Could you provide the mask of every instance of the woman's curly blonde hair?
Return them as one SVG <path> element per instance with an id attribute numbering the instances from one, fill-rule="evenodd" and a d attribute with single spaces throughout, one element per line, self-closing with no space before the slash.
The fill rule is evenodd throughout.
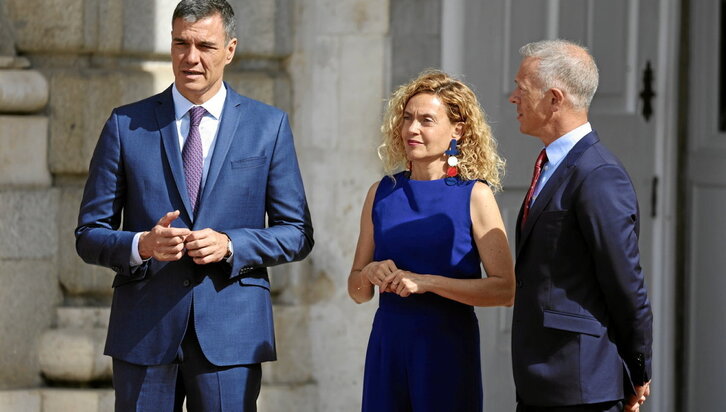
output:
<path id="1" fill-rule="evenodd" d="M 435 95 L 444 103 L 449 120 L 453 123 L 463 122 L 462 135 L 457 143 L 461 153 L 458 164 L 459 176 L 464 180 L 486 180 L 494 192 L 501 190 L 501 179 L 503 175 L 505 162 L 497 153 L 497 144 L 486 121 L 485 114 L 472 90 L 460 81 L 439 70 L 425 70 L 416 79 L 399 87 L 389 99 L 381 130 L 383 142 L 377 151 L 383 162 L 386 175 L 392 176 L 398 171 L 405 169 L 408 162 L 401 134 L 404 110 L 409 100 L 418 93 L 429 93 Z"/>

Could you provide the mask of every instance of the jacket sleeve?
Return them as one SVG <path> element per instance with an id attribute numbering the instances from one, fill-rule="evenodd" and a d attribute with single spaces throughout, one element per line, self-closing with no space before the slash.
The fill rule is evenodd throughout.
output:
<path id="1" fill-rule="evenodd" d="M 638 244 L 639 228 L 639 215 L 637 199 L 630 179 L 624 169 L 616 164 L 605 164 L 591 171 L 582 183 L 577 202 L 577 218 L 594 260 L 596 276 L 607 305 L 610 321 L 609 328 L 614 331 L 614 338 L 620 354 L 626 363 L 633 385 L 640 385 L 650 380 L 652 351 L 652 314 L 641 269 Z"/>
<path id="2" fill-rule="evenodd" d="M 296 154 L 291 130 L 286 113 L 281 118 L 274 144 L 266 188 L 265 210 L 267 215 L 267 227 L 262 229 L 250 228 L 238 228 L 224 231 L 232 241 L 234 249 L 231 276 L 242 275 L 255 269 L 303 259 L 308 255 L 314 245 L 312 225 Z"/>
<path id="3" fill-rule="evenodd" d="M 126 185 L 120 138 L 116 112 L 114 111 L 104 126 L 90 162 L 88 179 L 85 186 L 78 219 L 78 225 L 75 231 L 77 253 L 87 263 L 108 267 L 120 274 L 131 275 L 130 264 L 131 248 L 134 232 L 118 231 L 126 197 Z M 146 269 L 143 264 L 141 270 Z"/>

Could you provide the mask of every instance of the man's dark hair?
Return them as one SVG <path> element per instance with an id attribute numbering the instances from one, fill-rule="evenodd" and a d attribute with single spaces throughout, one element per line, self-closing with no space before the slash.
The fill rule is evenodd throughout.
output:
<path id="1" fill-rule="evenodd" d="M 181 18 L 189 22 L 195 22 L 200 19 L 211 16 L 218 13 L 221 15 L 226 35 L 226 40 L 228 41 L 236 37 L 236 22 L 233 9 L 225 0 L 182 0 L 177 5 L 173 13 L 172 20 L 172 24 L 177 18 Z"/>

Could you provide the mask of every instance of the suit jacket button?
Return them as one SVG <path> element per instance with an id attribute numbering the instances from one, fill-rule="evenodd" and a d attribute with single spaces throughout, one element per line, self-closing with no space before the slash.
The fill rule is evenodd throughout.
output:
<path id="1" fill-rule="evenodd" d="M 516 283 L 517 287 L 522 288 L 523 284 L 524 283 L 520 280 L 516 280 L 518 281 Z"/>
<path id="2" fill-rule="evenodd" d="M 190 286 L 191 283 L 190 280 L 186 279 L 183 282 L 183 286 L 186 287 Z"/>

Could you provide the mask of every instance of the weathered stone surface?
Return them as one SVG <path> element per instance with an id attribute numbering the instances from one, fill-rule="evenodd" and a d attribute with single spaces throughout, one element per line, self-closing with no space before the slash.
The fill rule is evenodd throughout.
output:
<path id="1" fill-rule="evenodd" d="M 39 391 L 35 390 L 12 390 L 10 391 L 0 391 L 0 412 L 41 412 L 41 396 Z"/>
<path id="2" fill-rule="evenodd" d="M 15 259 L 33 258 L 37 259 L 50 258 L 55 255 L 58 243 L 56 220 L 55 222 L 58 198 L 58 192 L 53 189 L 48 190 L 8 190 L 0 191 L 0 227 L 6 235 L 0 237 L 0 259 L 10 258 Z"/>
<path id="3" fill-rule="evenodd" d="M 86 43 L 84 24 L 84 0 L 6 0 L 8 17 L 14 24 L 14 30 L 16 37 L 16 47 L 22 52 L 37 51 L 82 50 Z"/>
<path id="4" fill-rule="evenodd" d="M 55 275 L 55 268 L 51 260 L 0 260 L 0 341 L 0 378 L 0 388 L 9 388 L 30 387 L 38 385 L 41 380 L 37 352 L 41 335 L 52 323 L 55 306 L 60 300 L 60 292 Z M 0 198 L 0 205 L 4 204 Z"/>
<path id="5" fill-rule="evenodd" d="M 230 4 L 234 9 L 237 20 L 237 34 L 238 42 L 236 56 L 275 56 L 279 53 L 277 45 L 278 33 L 285 24 L 289 25 L 289 21 L 279 21 L 276 14 L 279 9 L 288 6 L 289 0 L 279 0 L 275 1 L 265 0 L 230 0 Z M 280 51 L 290 53 L 284 45 L 285 40 L 281 40 Z"/>
<path id="6" fill-rule="evenodd" d="M 40 72 L 33 70 L 0 70 L 0 112 L 10 112 L 15 113 L 22 112 L 31 113 L 41 109 L 48 103 L 48 84 L 45 78 Z"/>
<path id="7" fill-rule="evenodd" d="M 107 329 L 109 320 L 110 308 L 106 307 L 59 307 L 57 310 L 57 320 L 58 328 L 78 329 L 81 328 L 96 328 Z"/>
<path id="8" fill-rule="evenodd" d="M 310 339 L 308 335 L 309 322 L 307 308 L 302 306 L 281 306 L 277 305 L 273 308 L 276 329 L 277 361 L 263 363 L 263 382 L 278 384 L 297 384 L 308 382 L 311 378 L 312 367 L 310 352 Z"/>
<path id="9" fill-rule="evenodd" d="M 316 395 L 316 388 L 313 383 L 297 385 L 263 385 L 261 389 L 257 404 L 259 412 L 302 411 L 318 411 L 318 401 Z M 350 409 L 351 408 L 340 409 L 341 411 Z"/>
<path id="10" fill-rule="evenodd" d="M 38 116 L 0 116 L 0 172 L 0 186 L 35 186 L 46 187 L 51 185 L 51 177 L 48 167 L 47 157 L 48 145 L 48 118 Z"/>
<path id="11" fill-rule="evenodd" d="M 114 272 L 110 269 L 95 265 L 86 264 L 78 255 L 75 248 L 74 230 L 77 224 L 79 208 L 82 195 L 82 188 L 76 187 L 63 187 L 60 191 L 60 198 L 58 214 L 58 237 L 59 241 L 58 254 L 59 280 L 68 295 L 88 295 L 109 297 L 112 293 L 112 283 Z"/>
<path id="12" fill-rule="evenodd" d="M 111 359 L 103 354 L 106 332 L 105 328 L 87 328 L 65 328 L 48 330 L 43 334 L 39 350 L 39 359 L 42 370 L 45 376 L 52 380 L 75 382 L 87 382 L 97 380 L 111 380 Z"/>
<path id="13" fill-rule="evenodd" d="M 312 351 L 313 365 L 316 365 L 314 376 L 318 389 L 318 411 L 339 411 L 360 409 L 365 354 L 372 321 L 377 305 L 377 296 L 370 302 L 360 305 L 355 304 L 347 295 L 343 296 L 344 288 L 340 295 L 323 303 L 311 307 L 309 333 L 312 338 Z M 321 367 L 317 365 L 326 365 L 328 367 Z"/>
<path id="14" fill-rule="evenodd" d="M 100 133 L 113 108 L 145 98 L 166 88 L 173 82 L 173 76 L 168 65 L 150 65 L 143 70 L 113 71 L 97 70 L 63 71 L 49 73 L 51 95 L 50 104 L 50 168 L 53 173 L 83 174 L 87 172 L 88 165 Z"/>
<path id="15" fill-rule="evenodd" d="M 114 393 L 112 389 L 45 389 L 41 391 L 42 403 L 42 412 L 114 412 Z"/>
<path id="16" fill-rule="evenodd" d="M 277 105 L 275 100 L 276 94 L 276 81 L 275 77 L 265 73 L 233 72 L 225 73 L 224 79 L 235 91 L 243 95 L 263 102 L 272 105 Z"/>
<path id="17" fill-rule="evenodd" d="M 340 130 L 345 130 L 345 139 L 338 139 L 339 149 L 351 151 L 350 153 L 369 153 L 374 152 L 380 141 L 379 134 L 374 132 L 380 128 L 384 103 L 387 97 L 384 90 L 385 82 L 383 67 L 386 40 L 381 36 L 353 36 L 342 39 L 340 50 L 340 76 L 339 93 L 341 106 L 345 109 L 339 112 Z M 369 70 L 360 70 L 365 66 Z M 372 102 L 382 102 L 379 104 L 372 104 Z"/>
<path id="18" fill-rule="evenodd" d="M 15 56 L 14 39 L 14 35 L 12 30 L 12 26 L 9 20 L 6 15 L 4 4 L 0 2 L 0 36 L 3 40 L 0 44 L 0 56 Z"/>
<path id="19" fill-rule="evenodd" d="M 378 34 L 385 35 L 388 30 L 389 21 L 388 8 L 389 0 L 352 0 L 348 1 L 332 0 L 319 0 L 316 9 L 316 28 L 320 33 L 335 34 Z"/>

